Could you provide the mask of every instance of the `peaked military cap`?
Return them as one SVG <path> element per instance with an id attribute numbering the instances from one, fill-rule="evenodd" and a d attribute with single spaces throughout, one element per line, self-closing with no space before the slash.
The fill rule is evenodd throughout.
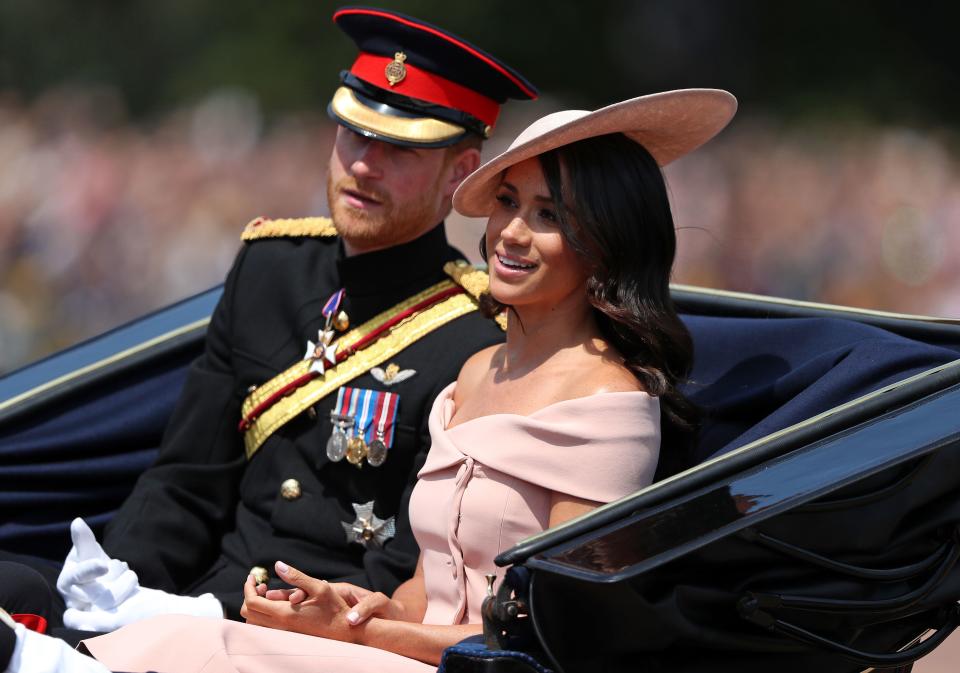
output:
<path id="1" fill-rule="evenodd" d="M 341 83 L 328 107 L 328 113 L 338 123 L 366 136 L 400 145 L 420 147 L 440 147 L 452 145 L 471 133 L 487 139 L 495 126 L 501 105 L 508 99 L 536 99 L 537 89 L 515 70 L 468 42 L 426 22 L 391 11 L 366 7 L 344 7 L 334 13 L 333 20 L 358 46 L 360 53 L 350 69 L 341 73 Z"/>

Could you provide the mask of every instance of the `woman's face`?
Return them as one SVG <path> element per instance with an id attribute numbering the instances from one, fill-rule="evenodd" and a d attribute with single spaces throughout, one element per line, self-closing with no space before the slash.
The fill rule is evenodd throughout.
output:
<path id="1" fill-rule="evenodd" d="M 537 158 L 533 158 L 508 168 L 496 193 L 496 204 L 487 224 L 485 241 L 490 271 L 490 292 L 496 300 L 518 309 L 525 306 L 541 305 L 547 307 L 558 307 L 568 302 L 586 302 L 585 285 L 588 273 L 584 264 L 562 234 L 558 214 Z M 568 212 L 567 219 L 576 227 L 572 214 Z"/>

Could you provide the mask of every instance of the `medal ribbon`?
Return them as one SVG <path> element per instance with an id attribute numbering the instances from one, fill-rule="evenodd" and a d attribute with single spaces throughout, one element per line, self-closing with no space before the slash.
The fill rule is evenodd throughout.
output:
<path id="1" fill-rule="evenodd" d="M 386 392 L 378 395 L 376 408 L 373 415 L 375 422 L 371 423 L 365 434 L 365 440 L 368 444 L 379 437 L 388 449 L 392 447 L 395 423 L 398 407 L 399 396 L 395 393 Z"/>
<path id="2" fill-rule="evenodd" d="M 395 421 L 398 409 L 399 396 L 395 393 L 345 387 L 340 387 L 336 405 L 332 414 L 354 418 L 354 426 L 357 436 L 361 437 L 368 445 L 382 433 L 381 440 L 388 449 L 392 447 Z"/>
<path id="3" fill-rule="evenodd" d="M 322 310 L 322 314 L 327 320 L 329 322 L 337 312 L 342 302 L 345 291 L 342 287 L 332 295 L 325 304 Z"/>

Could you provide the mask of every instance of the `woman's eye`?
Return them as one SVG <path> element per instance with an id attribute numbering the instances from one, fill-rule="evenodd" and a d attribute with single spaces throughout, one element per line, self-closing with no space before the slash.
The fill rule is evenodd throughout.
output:
<path id="1" fill-rule="evenodd" d="M 559 220 L 556 212 L 552 210 L 548 209 L 541 209 L 539 212 L 539 217 L 544 220 L 554 223 L 558 222 Z"/>
<path id="2" fill-rule="evenodd" d="M 504 194 L 500 194 L 496 196 L 496 200 L 503 206 L 509 208 L 515 207 L 515 203 L 513 199 L 508 195 Z"/>

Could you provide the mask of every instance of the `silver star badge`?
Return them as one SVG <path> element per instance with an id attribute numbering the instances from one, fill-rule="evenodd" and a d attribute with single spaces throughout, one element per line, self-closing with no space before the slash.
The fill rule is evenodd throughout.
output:
<path id="1" fill-rule="evenodd" d="M 353 523 L 341 522 L 348 543 L 358 543 L 368 549 L 372 546 L 377 548 L 382 547 L 384 543 L 395 535 L 395 520 L 392 516 L 385 520 L 380 519 L 373 513 L 374 501 L 363 504 L 353 503 L 352 506 L 356 514 L 356 519 Z"/>
<path id="2" fill-rule="evenodd" d="M 322 330 L 318 332 L 318 343 L 308 340 L 307 344 L 307 348 L 303 359 L 312 361 L 309 371 L 324 375 L 326 367 L 337 365 L 336 356 L 338 348 L 338 344 L 330 345 L 334 334 L 330 329 L 326 331 Z"/>

